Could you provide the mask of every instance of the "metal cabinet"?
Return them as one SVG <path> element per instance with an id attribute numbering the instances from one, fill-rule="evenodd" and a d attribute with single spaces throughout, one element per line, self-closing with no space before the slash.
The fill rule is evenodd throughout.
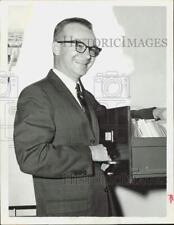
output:
<path id="1" fill-rule="evenodd" d="M 153 178 L 166 177 L 166 137 L 140 138 L 136 138 L 132 137 L 131 126 L 131 118 L 130 107 L 126 106 L 127 107 L 122 107 L 101 111 L 98 117 L 100 130 L 100 143 L 104 144 L 107 148 L 112 159 L 118 163 L 112 165 L 107 169 L 106 173 L 110 175 L 118 175 L 118 173 L 126 173 L 131 183 L 133 179 L 140 178 Z"/>

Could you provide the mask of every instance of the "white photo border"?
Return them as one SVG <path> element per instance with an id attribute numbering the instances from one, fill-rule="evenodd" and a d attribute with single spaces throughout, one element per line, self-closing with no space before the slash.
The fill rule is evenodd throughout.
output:
<path id="1" fill-rule="evenodd" d="M 139 224 L 143 223 L 148 224 L 157 223 L 161 224 L 166 223 L 174 223 L 174 202 L 171 204 L 169 203 L 168 196 L 166 196 L 167 212 L 167 216 L 165 217 L 109 217 L 58 217 L 60 218 L 52 217 L 19 217 L 15 218 L 13 217 L 9 217 L 8 204 L 8 160 L 7 143 L 1 141 L 0 145 L 1 151 L 1 223 L 4 224 L 122 224 L 122 223 L 126 224 L 130 223 Z M 167 121 L 167 127 L 168 131 L 167 140 L 167 195 L 171 194 L 174 195 L 174 169 L 173 165 L 174 159 L 173 148 L 174 150 L 173 135 L 174 135 L 173 130 L 174 119 L 173 117 L 174 113 L 173 106 L 173 43 L 173 2 L 169 0 L 163 1 L 154 0 L 152 1 L 145 1 L 121 0 L 109 1 L 105 0 L 101 1 L 96 0 L 96 2 L 103 4 L 111 4 L 115 6 L 162 6 L 166 7 L 167 11 L 167 37 L 168 41 L 167 52 Z M 5 1 L 5 0 L 0 3 L 1 9 L 1 42 L 2 46 L 7 45 L 7 35 L 3 37 L 2 33 L 7 32 L 7 13 L 8 6 L 15 5 L 25 5 L 33 3 L 37 1 Z M 3 47 L 0 53 L 1 63 L 1 67 L 3 71 L 7 70 L 7 62 L 5 58 L 7 51 L 5 47 Z M 50 5 L 54 2 L 61 2 L 58 0 L 48 1 Z M 78 2 L 88 2 L 84 0 Z M 90 5 L 93 1 L 89 1 L 88 1 Z M 41 5 L 43 1 L 39 1 Z M 67 0 L 64 2 L 68 2 Z"/>

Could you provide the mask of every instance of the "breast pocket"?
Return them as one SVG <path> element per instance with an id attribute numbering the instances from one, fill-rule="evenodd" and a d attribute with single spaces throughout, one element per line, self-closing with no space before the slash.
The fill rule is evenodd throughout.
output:
<path id="1" fill-rule="evenodd" d="M 84 144 L 88 143 L 89 135 L 91 131 L 87 120 L 85 117 L 85 115 L 82 115 L 76 110 L 71 109 L 70 111 L 64 111 L 64 114 L 61 110 L 56 112 L 55 117 L 56 134 L 55 135 L 55 145 L 64 144 L 73 144 L 84 143 Z"/>

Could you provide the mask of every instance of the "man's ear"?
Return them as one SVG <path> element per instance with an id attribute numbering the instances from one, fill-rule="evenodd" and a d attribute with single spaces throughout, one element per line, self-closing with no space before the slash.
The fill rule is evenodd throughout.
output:
<path id="1" fill-rule="evenodd" d="M 61 48 L 60 44 L 54 41 L 52 45 L 52 50 L 54 54 L 58 56 L 60 53 L 60 46 Z"/>

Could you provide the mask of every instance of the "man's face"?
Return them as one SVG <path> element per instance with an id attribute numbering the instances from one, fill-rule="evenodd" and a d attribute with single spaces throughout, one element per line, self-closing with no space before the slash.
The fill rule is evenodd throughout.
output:
<path id="1" fill-rule="evenodd" d="M 95 57 L 91 57 L 89 53 L 89 49 L 87 48 L 85 52 L 81 53 L 77 52 L 75 47 L 75 43 L 60 43 L 60 48 L 58 60 L 59 70 L 60 70 L 68 76 L 72 78 L 72 79 L 76 81 L 82 76 L 86 74 L 86 73 L 93 64 L 95 60 Z M 77 23 L 73 23 L 65 26 L 60 36 L 59 41 L 72 41 L 76 40 L 81 41 L 87 45 L 88 46 L 94 46 L 95 42 L 95 36 L 92 30 L 89 29 L 83 25 Z"/>

